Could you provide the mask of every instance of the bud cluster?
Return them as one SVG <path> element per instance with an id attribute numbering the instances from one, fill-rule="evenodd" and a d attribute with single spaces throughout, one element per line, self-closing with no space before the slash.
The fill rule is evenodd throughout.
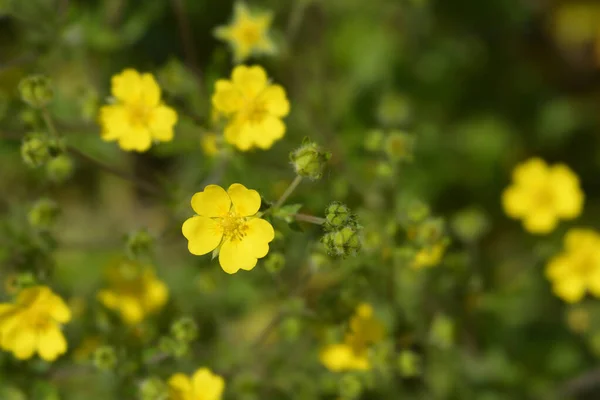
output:
<path id="1" fill-rule="evenodd" d="M 50 161 L 63 153 L 63 143 L 59 140 L 49 137 L 47 134 L 39 132 L 34 132 L 25 136 L 21 146 L 21 156 L 26 165 L 32 168 L 36 168 L 48 163 Z"/>
<path id="2" fill-rule="evenodd" d="M 181 317 L 172 324 L 170 334 L 169 336 L 163 336 L 160 340 L 159 347 L 162 352 L 179 359 L 189 353 L 190 345 L 198 336 L 198 328 L 196 322 L 190 317 Z"/>
<path id="3" fill-rule="evenodd" d="M 347 206 L 339 202 L 333 202 L 325 211 L 325 217 L 326 221 L 323 228 L 328 232 L 322 237 L 322 242 L 325 246 L 329 255 L 340 257 L 353 256 L 357 255 L 362 246 L 361 232 L 362 228 L 358 223 L 356 217 Z"/>
<path id="4" fill-rule="evenodd" d="M 51 79 L 42 75 L 31 75 L 21 80 L 18 86 L 18 89 L 22 100 L 34 108 L 43 108 L 49 104 L 53 97 L 53 89 Z"/>

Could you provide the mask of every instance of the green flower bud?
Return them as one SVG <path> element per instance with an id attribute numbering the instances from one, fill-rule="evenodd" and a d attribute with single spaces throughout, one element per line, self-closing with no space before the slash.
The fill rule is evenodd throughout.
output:
<path id="1" fill-rule="evenodd" d="M 48 178 L 52 181 L 57 183 L 61 183 L 65 181 L 72 176 L 74 168 L 72 159 L 65 154 L 61 154 L 54 158 L 49 161 L 46 165 L 46 171 Z"/>
<path id="2" fill-rule="evenodd" d="M 139 389 L 140 395 L 141 400 L 169 400 L 170 397 L 168 385 L 161 379 L 157 377 L 151 377 L 144 380 L 141 384 Z"/>
<path id="3" fill-rule="evenodd" d="M 267 270 L 271 273 L 276 273 L 285 267 L 286 260 L 284 254 L 277 252 L 273 252 L 265 259 L 264 263 Z"/>
<path id="4" fill-rule="evenodd" d="M 346 257 L 347 256 L 356 256 L 361 248 L 361 241 L 357 227 L 351 226 L 347 226 L 337 231 L 331 232 L 325 235 L 322 240 L 330 256 Z"/>
<path id="5" fill-rule="evenodd" d="M 377 115 L 381 124 L 386 125 L 401 125 L 408 121 L 411 115 L 411 109 L 410 100 L 404 95 L 397 93 L 387 93 L 382 97 L 377 110 Z"/>
<path id="6" fill-rule="evenodd" d="M 290 341 L 295 341 L 299 338 L 302 328 L 302 322 L 299 318 L 291 317 L 287 318 L 281 323 L 280 330 L 284 338 Z"/>
<path id="7" fill-rule="evenodd" d="M 41 75 L 32 75 L 21 80 L 18 87 L 22 100 L 34 108 L 43 108 L 53 99 L 53 90 L 51 81 L 48 77 Z"/>
<path id="8" fill-rule="evenodd" d="M 422 221 L 426 219 L 430 214 L 430 210 L 428 205 L 418 200 L 413 200 L 408 204 L 407 209 L 407 214 L 408 220 L 412 223 L 417 223 Z"/>
<path id="9" fill-rule="evenodd" d="M 422 371 L 422 360 L 420 356 L 416 353 L 412 351 L 408 350 L 404 350 L 399 353 L 398 359 L 398 368 L 402 376 L 408 378 L 415 377 L 420 375 Z"/>
<path id="10" fill-rule="evenodd" d="M 145 254 L 151 253 L 154 240 L 154 238 L 144 229 L 130 233 L 127 237 L 126 248 L 129 255 L 135 258 L 139 257 Z"/>
<path id="11" fill-rule="evenodd" d="M 19 274 L 15 276 L 14 281 L 12 282 L 12 286 L 17 292 L 25 288 L 37 285 L 38 282 L 34 274 L 30 272 L 25 272 Z"/>
<path id="12" fill-rule="evenodd" d="M 163 352 L 173 356 L 176 358 L 180 358 L 186 355 L 189 351 L 189 343 L 175 339 L 171 337 L 165 337 L 160 338 L 159 345 L 159 349 Z"/>
<path id="13" fill-rule="evenodd" d="M 187 342 L 192 342 L 197 338 L 198 334 L 198 327 L 195 321 L 190 317 L 182 317 L 173 323 L 171 328 L 171 332 L 174 338 L 180 341 Z"/>
<path id="14" fill-rule="evenodd" d="M 384 132 L 379 129 L 374 129 L 367 132 L 365 139 L 364 145 L 366 150 L 374 152 L 378 151 L 382 148 L 384 136 Z"/>
<path id="15" fill-rule="evenodd" d="M 470 242 L 475 241 L 482 237 L 489 229 L 489 221 L 485 214 L 481 210 L 475 209 L 466 209 L 456 214 L 452 220 L 452 228 L 458 237 L 465 242 Z"/>
<path id="16" fill-rule="evenodd" d="M 60 213 L 60 209 L 57 204 L 57 203 L 50 199 L 42 198 L 35 203 L 28 213 L 28 220 L 30 225 L 40 230 L 48 230 L 53 226 Z"/>
<path id="17" fill-rule="evenodd" d="M 441 348 L 445 348 L 446 349 L 451 347 L 454 341 L 454 334 L 455 328 L 454 323 L 449 317 L 439 314 L 435 316 L 430 329 L 429 337 L 431 342 Z"/>
<path id="18" fill-rule="evenodd" d="M 416 236 L 416 242 L 424 246 L 432 245 L 441 241 L 444 237 L 444 223 L 443 219 L 439 218 L 429 218 L 422 223 L 417 227 Z"/>
<path id="19" fill-rule="evenodd" d="M 107 371 L 112 370 L 117 366 L 118 358 L 115 349 L 111 346 L 105 345 L 97 348 L 94 353 L 93 360 L 94 364 L 98 369 Z"/>
<path id="20" fill-rule="evenodd" d="M 348 223 L 353 217 L 350 211 L 349 207 L 339 202 L 334 202 L 326 208 L 325 212 L 327 223 L 329 227 L 336 228 L 344 225 Z"/>
<path id="21" fill-rule="evenodd" d="M 332 154 L 322 151 L 316 143 L 305 141 L 305 143 L 298 149 L 290 154 L 290 158 L 296 172 L 300 176 L 307 177 L 314 180 L 322 178 L 323 171 L 326 163 L 330 158 Z"/>
<path id="22" fill-rule="evenodd" d="M 352 374 L 346 374 L 341 377 L 338 386 L 339 394 L 342 400 L 350 400 L 359 398 L 363 390 L 362 383 L 356 375 Z"/>
<path id="23" fill-rule="evenodd" d="M 385 178 L 389 178 L 393 176 L 394 174 L 394 169 L 392 165 L 389 162 L 385 161 L 381 161 L 376 164 L 376 167 L 375 172 L 378 177 Z"/>
<path id="24" fill-rule="evenodd" d="M 400 131 L 392 131 L 385 140 L 384 149 L 390 160 L 397 162 L 403 162 L 401 161 L 409 162 L 413 160 L 414 149 L 415 141 L 413 136 Z"/>
<path id="25" fill-rule="evenodd" d="M 26 165 L 33 168 L 39 167 L 49 161 L 51 157 L 49 146 L 49 142 L 44 134 L 39 134 L 35 133 L 27 136 L 24 140 L 21 146 L 21 156 Z"/>

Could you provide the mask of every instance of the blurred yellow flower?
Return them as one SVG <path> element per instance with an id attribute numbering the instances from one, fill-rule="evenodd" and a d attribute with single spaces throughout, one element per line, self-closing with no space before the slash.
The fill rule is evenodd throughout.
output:
<path id="1" fill-rule="evenodd" d="M 207 368 L 200 368 L 190 377 L 180 373 L 172 375 L 168 382 L 169 388 L 169 400 L 221 400 L 225 385 L 225 381 L 221 376 L 214 374 Z"/>
<path id="2" fill-rule="evenodd" d="M 285 91 L 280 85 L 270 84 L 264 69 L 259 66 L 237 66 L 232 73 L 231 80 L 218 80 L 215 85 L 215 92 L 212 98 L 212 103 L 215 109 L 229 119 L 224 131 L 224 136 L 227 142 L 235 146 L 242 151 L 246 151 L 256 147 L 263 149 L 269 149 L 275 142 L 283 137 L 286 129 L 285 125 L 281 119 L 289 113 L 290 107 Z"/>
<path id="3" fill-rule="evenodd" d="M 564 237 L 564 251 L 551 259 L 546 268 L 546 277 L 552 281 L 552 290 L 557 296 L 570 303 L 574 303 L 580 301 L 588 290 L 595 297 L 600 297 L 600 235 L 595 231 L 588 229 L 570 229 Z"/>
<path id="4" fill-rule="evenodd" d="M 271 224 L 257 216 L 261 203 L 261 198 L 257 191 L 248 189 L 241 184 L 235 183 L 230 186 L 227 191 L 216 185 L 209 185 L 201 192 L 197 193 L 192 197 L 191 206 L 198 215 L 192 217 L 185 221 L 182 227 L 182 232 L 188 241 L 188 250 L 195 255 L 203 255 L 219 248 L 219 261 L 222 268 L 226 273 L 233 274 L 240 269 L 249 270 L 254 269 L 258 258 L 265 257 L 269 250 L 269 244 L 274 238 L 274 230 Z"/>
<path id="5" fill-rule="evenodd" d="M 30 359 L 36 351 L 45 361 L 53 361 L 60 355 L 65 353 L 67 349 L 67 343 L 61 330 L 62 324 L 69 322 L 71 318 L 71 313 L 64 301 L 49 288 L 45 286 L 34 286 L 22 290 L 18 295 L 14 304 L 6 303 L 0 304 L 0 347 L 4 350 L 12 352 L 17 359 Z"/>
<path id="6" fill-rule="evenodd" d="M 371 367 L 368 357 L 368 352 L 369 346 L 382 340 L 385 334 L 385 330 L 383 324 L 374 315 L 373 309 L 370 304 L 362 303 L 357 308 L 354 315 L 350 320 L 349 332 L 346 335 L 343 343 L 339 343 L 326 346 L 320 353 L 320 360 L 325 367 L 334 372 L 354 370 L 369 370 Z"/>
<path id="7" fill-rule="evenodd" d="M 121 73 L 112 77 L 112 93 L 116 103 L 103 106 L 100 110 L 99 121 L 102 128 L 101 138 L 106 141 L 117 141 L 122 150 L 143 152 L 148 150 L 151 146 L 153 141 L 167 142 L 172 140 L 174 135 L 174 126 L 177 121 L 177 113 L 173 109 L 161 103 L 161 90 L 152 74 L 147 73 L 141 74 L 133 69 L 126 69 Z"/>
<path id="8" fill-rule="evenodd" d="M 215 133 L 205 133 L 201 138 L 201 146 L 204 154 L 211 157 L 219 153 L 219 149 L 218 138 Z"/>
<path id="9" fill-rule="evenodd" d="M 542 160 L 538 158 L 532 158 L 516 167 L 513 172 L 513 183 L 502 193 L 502 202 L 504 210 L 509 217 L 523 220 L 523 224 L 526 230 L 535 234 L 544 234 L 549 233 L 555 229 L 559 219 L 573 219 L 580 215 L 583 205 L 584 195 L 579 185 L 579 179 L 570 168 L 563 164 L 549 166 Z"/>
<path id="10" fill-rule="evenodd" d="M 151 267 L 132 260 L 121 259 L 107 267 L 106 276 L 110 288 L 99 290 L 97 298 L 105 307 L 118 313 L 125 323 L 132 325 L 140 322 L 148 315 L 158 311 L 164 306 L 168 299 L 168 287 L 156 277 L 155 272 Z"/>
<path id="11" fill-rule="evenodd" d="M 254 54 L 271 54 L 275 52 L 276 48 L 268 33 L 272 20 L 272 12 L 251 13 L 244 2 L 239 2 L 235 5 L 233 21 L 228 25 L 215 28 L 215 36 L 219 39 L 228 42 L 232 48 L 234 55 L 235 62 L 238 63 L 242 62 L 250 56 Z"/>
<path id="12" fill-rule="evenodd" d="M 418 269 L 436 266 L 441 262 L 446 250 L 448 244 L 445 240 L 435 244 L 431 246 L 420 249 L 415 255 L 411 264 L 412 268 Z"/>

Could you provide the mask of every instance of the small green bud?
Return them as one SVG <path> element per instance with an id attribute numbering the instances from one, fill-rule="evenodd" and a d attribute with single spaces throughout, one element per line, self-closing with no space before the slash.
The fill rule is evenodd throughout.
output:
<path id="1" fill-rule="evenodd" d="M 302 322 L 299 318 L 293 317 L 289 317 L 284 320 L 281 324 L 280 329 L 283 337 L 289 341 L 294 341 L 298 339 L 300 335 L 302 328 Z"/>
<path id="2" fill-rule="evenodd" d="M 360 380 L 356 375 L 352 374 L 346 374 L 342 376 L 339 382 L 339 394 L 342 400 L 350 400 L 359 398 L 362 393 L 363 389 L 362 384 Z"/>
<path id="3" fill-rule="evenodd" d="M 93 360 L 94 364 L 98 369 L 107 371 L 112 370 L 117 366 L 118 358 L 115 349 L 111 346 L 105 345 L 97 348 L 94 353 Z"/>
<path id="4" fill-rule="evenodd" d="M 384 149 L 390 160 L 397 162 L 409 162 L 413 160 L 415 140 L 413 136 L 400 131 L 392 131 L 387 137 L 384 144 Z"/>
<path id="5" fill-rule="evenodd" d="M 375 172 L 378 177 L 385 178 L 391 178 L 394 174 L 394 168 L 392 164 L 388 161 L 381 161 L 376 164 L 375 168 Z"/>
<path id="6" fill-rule="evenodd" d="M 455 328 L 454 323 L 449 317 L 439 314 L 435 316 L 430 329 L 429 337 L 431 342 L 441 348 L 445 348 L 446 349 L 451 347 L 454 341 L 454 334 Z"/>
<path id="7" fill-rule="evenodd" d="M 265 260 L 265 268 L 271 273 L 276 273 L 285 267 L 286 260 L 284 255 L 280 252 L 272 252 Z"/>
<path id="8" fill-rule="evenodd" d="M 26 165 L 33 168 L 39 167 L 49 161 L 51 157 L 49 146 L 49 142 L 45 135 L 43 134 L 34 133 L 27 136 L 22 143 L 21 148 L 21 156 Z"/>
<path id="9" fill-rule="evenodd" d="M 173 323 L 171 327 L 171 332 L 174 338 L 179 341 L 188 342 L 192 342 L 197 338 L 198 334 L 198 327 L 195 321 L 190 317 L 182 317 Z"/>
<path id="10" fill-rule="evenodd" d="M 18 86 L 20 95 L 23 101 L 35 108 L 43 108 L 53 99 L 53 90 L 51 81 L 48 77 L 41 75 L 32 75 L 21 80 Z"/>
<path id="11" fill-rule="evenodd" d="M 61 183 L 65 181 L 72 176 L 74 168 L 72 159 L 65 154 L 61 154 L 54 158 L 49 161 L 46 165 L 46 171 L 48 178 L 52 181 L 57 183 Z"/>
<path id="12" fill-rule="evenodd" d="M 127 236 L 126 249 L 128 253 L 132 258 L 136 258 L 142 255 L 151 253 L 154 239 L 145 229 L 142 229 L 131 233 Z"/>
<path id="13" fill-rule="evenodd" d="M 351 226 L 347 226 L 340 229 L 340 230 L 328 233 L 323 237 L 322 241 L 326 248 L 330 256 L 346 257 L 347 256 L 356 256 L 361 248 L 361 242 L 358 230 L 356 227 Z"/>
<path id="14" fill-rule="evenodd" d="M 412 351 L 408 350 L 404 350 L 399 353 L 398 359 L 398 368 L 400 372 L 401 376 L 408 378 L 413 377 L 419 376 L 422 371 L 422 360 L 420 356 L 416 353 Z"/>
<path id="15" fill-rule="evenodd" d="M 14 282 L 12 282 L 12 286 L 17 292 L 25 288 L 37 285 L 38 282 L 34 274 L 30 272 L 25 272 L 19 274 L 15 276 Z"/>
<path id="16" fill-rule="evenodd" d="M 439 218 L 429 218 L 422 223 L 417 227 L 416 236 L 415 238 L 417 243 L 425 246 L 429 246 L 439 242 L 444 238 L 444 223 L 443 219 Z"/>
<path id="17" fill-rule="evenodd" d="M 60 209 L 56 202 L 50 199 L 42 198 L 35 203 L 28 213 L 28 221 L 31 226 L 41 230 L 48 230 L 54 225 L 60 213 Z"/>
<path id="18" fill-rule="evenodd" d="M 477 209 L 466 209 L 456 214 L 452 220 L 452 228 L 458 237 L 465 242 L 470 242 L 475 241 L 482 237 L 489 229 L 489 220 L 481 210 Z"/>
<path id="19" fill-rule="evenodd" d="M 378 118 L 381 124 L 386 125 L 400 125 L 407 122 L 411 115 L 411 106 L 409 98 L 403 94 L 395 93 L 386 93 L 381 99 L 377 111 Z"/>
<path id="20" fill-rule="evenodd" d="M 161 379 L 157 377 L 151 377 L 144 380 L 141 384 L 139 389 L 140 391 L 140 396 L 141 400 L 169 400 L 170 397 L 168 385 Z"/>
<path id="21" fill-rule="evenodd" d="M 378 151 L 382 148 L 384 136 L 384 132 L 379 129 L 374 129 L 367 132 L 365 139 L 364 145 L 366 150 L 374 152 Z"/>
<path id="22" fill-rule="evenodd" d="M 186 342 L 178 340 L 174 338 L 165 336 L 160 339 L 159 344 L 159 349 L 163 352 L 173 356 L 176 358 L 180 358 L 186 355 L 189 351 L 189 344 Z"/>
<path id="23" fill-rule="evenodd" d="M 325 213 L 327 222 L 329 226 L 334 228 L 342 226 L 348 223 L 353 217 L 350 211 L 349 207 L 339 202 L 334 202 L 326 208 Z"/>
<path id="24" fill-rule="evenodd" d="M 407 206 L 407 215 L 409 222 L 414 223 L 418 223 L 426 219 L 430 214 L 430 210 L 428 205 L 418 200 L 411 200 Z"/>
<path id="25" fill-rule="evenodd" d="M 307 177 L 314 180 L 322 178 L 323 171 L 326 163 L 330 158 L 332 154 L 322 151 L 320 147 L 315 143 L 311 142 L 307 142 L 298 149 L 290 154 L 290 158 L 296 172 L 300 176 Z"/>

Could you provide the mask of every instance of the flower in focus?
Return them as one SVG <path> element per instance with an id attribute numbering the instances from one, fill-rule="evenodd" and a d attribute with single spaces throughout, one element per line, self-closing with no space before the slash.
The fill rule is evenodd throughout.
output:
<path id="1" fill-rule="evenodd" d="M 228 41 L 234 52 L 234 58 L 237 63 L 242 62 L 253 54 L 271 54 L 275 52 L 275 46 L 268 33 L 272 20 L 272 12 L 267 12 L 252 14 L 244 2 L 239 2 L 235 5 L 233 21 L 228 25 L 218 27 L 215 31 L 215 35 L 218 39 Z"/>
<path id="2" fill-rule="evenodd" d="M 330 370 L 336 372 L 354 370 L 369 370 L 371 367 L 368 356 L 369 346 L 382 340 L 384 336 L 385 332 L 383 324 L 374 315 L 373 308 L 368 304 L 363 303 L 358 306 L 354 315 L 350 320 L 349 332 L 346 335 L 343 343 L 334 344 L 327 346 L 321 351 L 320 356 L 321 362 Z"/>
<path id="3" fill-rule="evenodd" d="M 169 400 L 221 400 L 225 385 L 225 381 L 221 376 L 214 374 L 207 368 L 199 368 L 191 377 L 191 378 L 181 373 L 174 374 L 168 381 L 169 389 Z"/>
<path id="4" fill-rule="evenodd" d="M 584 194 L 580 188 L 578 178 L 569 167 L 563 164 L 549 166 L 542 160 L 538 158 L 533 158 L 515 167 L 513 174 L 513 183 L 502 193 L 502 201 L 504 210 L 508 216 L 517 219 L 522 219 L 525 229 L 531 233 L 538 234 L 544 234 L 549 233 L 555 229 L 559 219 L 573 219 L 580 215 L 583 206 Z"/>
<path id="5" fill-rule="evenodd" d="M 570 303 L 575 303 L 581 300 L 587 291 L 596 297 L 600 297 L 600 235 L 595 231 L 588 229 L 570 229 L 564 237 L 564 251 L 551 259 L 546 268 L 546 277 L 552 281 L 552 290 L 557 296 Z"/>
<path id="6" fill-rule="evenodd" d="M 121 318 L 128 324 L 136 324 L 143 320 L 147 315 L 158 311 L 164 306 L 168 298 L 168 287 L 157 278 L 153 269 L 136 261 L 122 259 L 109 266 L 106 271 L 107 280 L 109 284 L 109 288 L 98 291 L 98 300 L 106 307 L 120 314 Z"/>
<path id="7" fill-rule="evenodd" d="M 15 304 L 5 303 L 0 304 L 0 347 L 4 350 L 12 352 L 17 359 L 29 359 L 37 352 L 45 361 L 53 361 L 60 355 L 65 353 L 67 349 L 67 343 L 61 329 L 61 325 L 70 321 L 71 313 L 64 301 L 49 288 L 45 286 L 32 286 L 22 290 L 16 298 Z"/>
<path id="8" fill-rule="evenodd" d="M 101 138 L 106 141 L 117 141 L 122 150 L 143 152 L 149 149 L 153 141 L 167 142 L 172 140 L 174 135 L 174 126 L 177 121 L 177 113 L 171 108 L 161 103 L 161 90 L 152 74 L 147 73 L 141 74 L 132 69 L 126 69 L 121 73 L 112 77 L 112 87 L 111 91 L 116 103 L 103 106 L 100 110 L 99 121 L 102 128 Z"/>
<path id="9" fill-rule="evenodd" d="M 286 128 L 281 118 L 285 117 L 289 112 L 290 106 L 284 89 L 279 85 L 270 84 L 264 69 L 259 66 L 237 66 L 232 73 L 231 80 L 218 80 L 215 85 L 215 92 L 212 98 L 212 104 L 217 111 L 229 120 L 224 131 L 225 140 L 242 151 L 246 151 L 256 147 L 263 149 L 269 149 L 275 142 L 284 136 Z"/>
<path id="10" fill-rule="evenodd" d="M 274 229 L 270 223 L 256 215 L 261 205 L 261 198 L 257 191 L 248 189 L 241 184 L 235 183 L 230 186 L 227 191 L 216 185 L 209 185 L 201 192 L 197 193 L 192 197 L 191 204 L 193 209 L 198 215 L 192 217 L 185 221 L 182 227 L 182 232 L 188 241 L 188 250 L 195 255 L 203 255 L 219 248 L 219 261 L 222 268 L 226 273 L 233 274 L 240 269 L 249 270 L 254 268 L 258 259 L 266 256 L 269 250 L 269 244 L 274 238 Z"/>

